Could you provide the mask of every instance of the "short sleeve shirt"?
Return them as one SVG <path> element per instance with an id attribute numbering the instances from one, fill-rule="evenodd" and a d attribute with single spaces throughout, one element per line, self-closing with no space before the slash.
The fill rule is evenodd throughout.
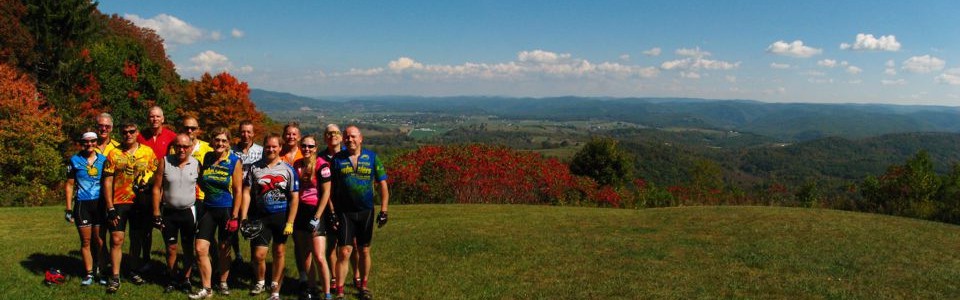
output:
<path id="1" fill-rule="evenodd" d="M 309 180 L 303 176 L 303 172 L 306 172 L 306 163 L 308 158 L 299 159 L 294 165 L 294 167 L 297 171 L 300 179 L 300 186 L 301 190 L 300 199 L 301 203 L 315 206 L 318 204 L 319 196 L 318 188 L 319 184 L 330 181 L 332 176 L 329 164 L 322 156 L 318 156 L 316 161 L 314 174 Z"/>
<path id="2" fill-rule="evenodd" d="M 256 210 L 262 215 L 267 215 L 276 213 L 287 212 L 294 193 L 299 192 L 299 179 L 296 172 L 293 167 L 285 162 L 281 161 L 272 165 L 262 160 L 252 165 L 248 173 L 244 184 L 250 187 L 250 196 Z"/>
<path id="3" fill-rule="evenodd" d="M 204 202 L 207 207 L 226 208 L 233 207 L 234 198 L 233 191 L 233 176 L 235 167 L 240 161 L 240 157 L 233 152 L 229 152 L 226 159 L 220 160 L 214 152 L 210 152 L 205 159 L 207 161 L 203 166 L 201 173 L 201 188 L 206 196 Z"/>
<path id="4" fill-rule="evenodd" d="M 98 147 L 95 147 L 94 150 L 99 153 L 104 155 L 105 156 L 110 153 L 110 151 L 119 147 L 120 143 L 116 140 L 112 139 L 102 150 Z"/>
<path id="5" fill-rule="evenodd" d="M 255 163 L 261 159 L 263 150 L 262 146 L 255 143 L 248 148 L 245 154 L 241 145 L 234 145 L 233 152 L 242 159 L 243 167 L 243 172 L 244 177 L 252 164 Z"/>
<path id="6" fill-rule="evenodd" d="M 113 176 L 113 200 L 114 204 L 132 204 L 136 198 L 137 187 L 146 187 L 150 183 L 154 173 L 157 169 L 158 165 L 158 160 L 151 148 L 140 145 L 131 155 L 118 148 L 111 151 L 107 156 L 107 162 L 105 163 L 104 172 L 106 176 Z"/>
<path id="7" fill-rule="evenodd" d="M 96 158 L 92 164 L 88 163 L 88 159 L 78 154 L 72 156 L 68 165 L 68 178 L 74 179 L 76 184 L 75 197 L 78 201 L 95 201 L 100 199 L 101 193 L 101 179 L 103 175 L 104 165 L 107 159 L 104 155 L 96 153 Z"/>
<path id="8" fill-rule="evenodd" d="M 192 156 L 187 156 L 187 161 L 182 168 L 178 166 L 180 163 L 175 155 L 167 155 L 164 160 L 163 185 L 164 197 L 163 201 L 164 207 L 179 209 L 186 209 L 192 207 L 195 203 L 197 199 L 196 197 L 197 185 L 199 177 L 199 167 L 200 163 Z"/>
<path id="9" fill-rule="evenodd" d="M 355 212 L 373 209 L 374 183 L 387 180 L 385 169 L 376 154 L 366 149 L 362 149 L 357 161 L 357 166 L 352 165 L 349 151 L 342 151 L 334 155 L 331 167 L 333 174 L 333 192 L 334 206 L 338 212 Z"/>
<path id="10" fill-rule="evenodd" d="M 143 134 L 143 130 L 136 140 L 142 145 L 145 145 L 151 148 L 156 155 L 165 155 L 168 151 L 170 143 L 176 138 L 176 134 L 172 131 L 166 128 L 162 128 L 159 135 L 155 137 L 147 137 Z"/>

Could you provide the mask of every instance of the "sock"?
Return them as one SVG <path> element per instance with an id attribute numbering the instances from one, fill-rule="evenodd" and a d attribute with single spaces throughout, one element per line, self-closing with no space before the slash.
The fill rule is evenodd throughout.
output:
<path id="1" fill-rule="evenodd" d="M 362 289 L 366 289 L 367 287 L 367 281 L 365 278 L 363 281 L 362 279 L 362 283 L 361 287 Z"/>
<path id="2" fill-rule="evenodd" d="M 301 271 L 300 274 L 299 280 L 302 284 L 303 283 L 307 282 L 307 275 L 305 271 Z"/>
<path id="3" fill-rule="evenodd" d="M 265 280 L 258 280 L 257 283 L 257 285 L 265 286 Z"/>

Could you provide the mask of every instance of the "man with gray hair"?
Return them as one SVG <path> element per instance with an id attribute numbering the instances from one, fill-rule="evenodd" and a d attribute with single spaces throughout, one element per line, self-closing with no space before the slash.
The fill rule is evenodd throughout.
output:
<path id="1" fill-rule="evenodd" d="M 97 146 L 94 150 L 104 155 L 109 154 L 111 150 L 115 149 L 121 144 L 116 140 L 112 139 L 113 118 L 109 113 L 103 112 L 96 119 L 97 126 L 98 142 Z"/>

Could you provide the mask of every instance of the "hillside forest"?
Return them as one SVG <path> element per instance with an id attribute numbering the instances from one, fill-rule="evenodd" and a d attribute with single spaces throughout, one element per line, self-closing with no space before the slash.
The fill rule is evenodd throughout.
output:
<path id="1" fill-rule="evenodd" d="M 99 13 L 96 2 L 79 0 L 45 1 L 0 0 L 0 170 L 6 179 L 0 183 L 0 207 L 63 204 L 64 159 L 78 150 L 74 138 L 95 126 L 94 117 L 107 111 L 117 123 L 146 124 L 147 109 L 157 105 L 165 111 L 168 124 L 177 124 L 183 116 L 198 116 L 201 129 L 224 127 L 234 130 L 241 120 L 252 120 L 258 133 L 275 132 L 286 122 L 299 122 L 305 134 L 317 133 L 326 123 L 355 124 L 365 131 L 365 144 L 386 157 L 392 203 L 503 203 L 595 206 L 634 209 L 652 207 L 696 205 L 768 205 L 818 207 L 889 214 L 960 224 L 960 110 L 953 107 L 779 104 L 742 100 L 665 99 L 441 97 L 358 97 L 318 99 L 253 89 L 229 73 L 205 74 L 197 79 L 182 79 L 167 56 L 160 36 L 118 16 Z"/>

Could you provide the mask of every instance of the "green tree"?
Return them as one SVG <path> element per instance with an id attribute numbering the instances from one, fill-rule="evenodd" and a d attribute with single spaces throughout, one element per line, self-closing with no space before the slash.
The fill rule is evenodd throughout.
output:
<path id="1" fill-rule="evenodd" d="M 32 1 L 25 1 L 27 13 L 23 20 L 24 24 L 29 28 L 35 40 L 34 51 L 39 57 L 34 71 L 40 83 L 54 82 L 60 79 L 59 73 L 60 65 L 74 55 L 78 50 L 98 29 L 93 17 L 98 14 L 95 1 L 83 0 L 34 0 Z"/>
<path id="2" fill-rule="evenodd" d="M 618 146 L 618 141 L 611 138 L 602 137 L 600 138 L 594 138 L 575 154 L 570 164 L 570 171 L 577 175 L 591 177 L 600 185 L 606 185 L 621 186 L 632 178 L 633 166 L 633 161 L 629 154 Z"/>
<path id="3" fill-rule="evenodd" d="M 913 157 L 907 160 L 904 165 L 895 165 L 888 168 L 886 173 L 879 177 L 868 177 L 863 184 L 862 194 L 870 207 L 876 207 L 879 212 L 890 214 L 927 219 L 933 218 L 937 213 L 939 208 L 935 198 L 942 185 L 942 179 L 934 172 L 934 165 L 929 155 L 925 150 L 921 150 Z"/>

